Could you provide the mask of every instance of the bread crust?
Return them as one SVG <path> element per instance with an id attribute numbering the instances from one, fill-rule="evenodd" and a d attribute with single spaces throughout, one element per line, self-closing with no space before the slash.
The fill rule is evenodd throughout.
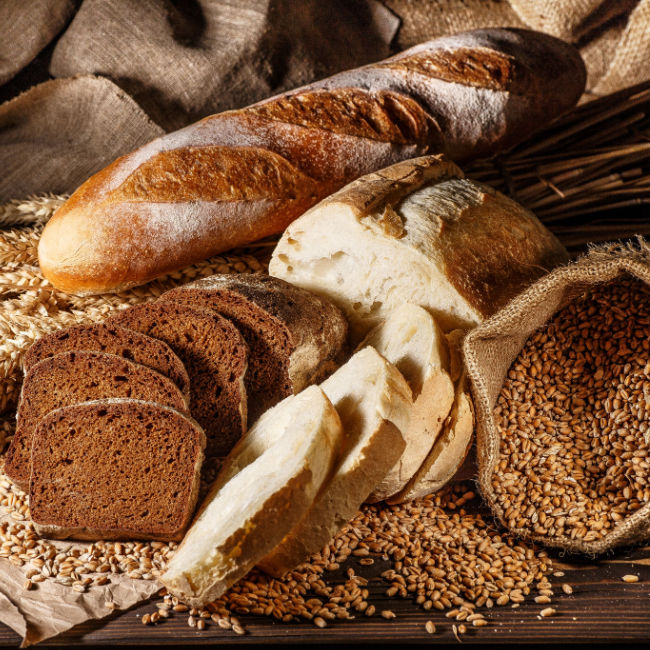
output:
<path id="1" fill-rule="evenodd" d="M 514 29 L 478 30 L 425 43 L 382 62 L 345 72 L 243 109 L 218 114 L 160 138 L 119 159 L 84 183 L 52 218 L 44 230 L 38 249 L 42 273 L 58 288 L 75 294 L 123 290 L 217 253 L 278 232 L 315 203 L 357 177 L 407 158 L 441 151 L 458 160 L 493 154 L 513 144 L 574 104 L 584 89 L 585 71 L 579 53 L 571 46 L 544 34 Z"/>

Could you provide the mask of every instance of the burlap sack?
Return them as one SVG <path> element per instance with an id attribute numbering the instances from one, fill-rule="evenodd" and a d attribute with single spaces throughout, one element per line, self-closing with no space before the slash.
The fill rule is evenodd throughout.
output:
<path id="1" fill-rule="evenodd" d="M 0 202 L 44 192 L 70 193 L 92 174 L 98 171 L 118 157 L 162 134 L 162 129 L 152 122 L 133 100 L 109 80 L 92 77 L 81 77 L 73 79 L 52 80 L 34 87 L 12 100 L 0 105 L 0 169 L 4 170 L 0 177 Z"/>
<path id="2" fill-rule="evenodd" d="M 500 461 L 499 444 L 500 440 L 493 416 L 493 410 L 509 369 L 531 334 L 546 323 L 555 314 L 591 286 L 612 280 L 625 272 L 650 285 L 650 245 L 640 239 L 637 245 L 619 246 L 606 246 L 593 249 L 577 262 L 556 269 L 538 281 L 514 299 L 504 308 L 468 334 L 464 343 L 464 357 L 471 384 L 476 414 L 479 484 L 482 493 L 494 514 L 504 526 L 509 527 L 492 485 L 492 478 Z M 515 534 L 531 538 L 548 546 L 593 555 L 597 555 L 619 546 L 643 540 L 650 536 L 650 503 L 623 520 L 603 538 L 590 542 L 562 537 L 553 538 L 530 535 L 521 530 L 512 530 Z"/>
<path id="3" fill-rule="evenodd" d="M 298 2 L 291 0 L 196 0 L 172 3 L 168 0 L 86 0 L 54 50 L 50 70 L 55 77 L 89 74 L 107 76 L 128 93 L 163 129 L 173 130 L 210 114 L 246 105 L 283 90 L 298 86 L 341 70 L 383 58 L 389 54 L 389 44 L 398 28 L 399 20 L 375 0 L 302 0 Z"/>
<path id="4" fill-rule="evenodd" d="M 3 0 L 0 4 L 0 25 L 3 31 L 3 36 L 0 40 L 0 85 L 9 80 L 31 61 L 63 28 L 75 9 L 75 0 Z"/>

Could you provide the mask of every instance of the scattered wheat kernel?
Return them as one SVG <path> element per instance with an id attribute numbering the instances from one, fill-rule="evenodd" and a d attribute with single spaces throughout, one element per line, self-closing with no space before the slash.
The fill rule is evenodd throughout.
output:
<path id="1" fill-rule="evenodd" d="M 321 617 L 320 616 L 313 619 L 313 623 L 318 627 L 321 628 L 325 628 L 327 625 L 326 621 Z"/>
<path id="2" fill-rule="evenodd" d="M 573 589 L 569 584 L 565 583 L 562 585 L 562 589 L 565 594 L 569 595 L 573 593 Z"/>
<path id="3" fill-rule="evenodd" d="M 141 623 L 144 625 L 149 625 L 151 621 L 151 619 L 150 614 L 144 614 L 141 619 Z"/>
<path id="4" fill-rule="evenodd" d="M 434 634 L 436 631 L 436 627 L 434 623 L 430 620 L 428 620 L 425 625 L 425 627 L 426 631 L 430 634 Z"/>
<path id="5" fill-rule="evenodd" d="M 622 577 L 623 581 L 627 583 L 635 583 L 639 581 L 639 576 L 631 574 L 627 574 Z"/>
<path id="6" fill-rule="evenodd" d="M 473 621 L 472 620 L 472 625 L 476 627 L 481 627 L 486 626 L 488 622 L 484 619 L 477 619 Z"/>
<path id="7" fill-rule="evenodd" d="M 540 611 L 540 615 L 543 617 L 550 617 L 555 615 L 557 611 L 553 608 L 549 607 Z"/>
<path id="8" fill-rule="evenodd" d="M 193 627 L 197 626 L 196 625 L 196 619 L 192 616 L 190 615 L 187 620 L 187 622 L 188 626 Z"/>
<path id="9" fill-rule="evenodd" d="M 395 613 L 391 610 L 384 610 L 381 612 L 381 616 L 386 619 L 392 619 L 396 618 L 396 617 Z"/>
<path id="10" fill-rule="evenodd" d="M 245 635 L 246 631 L 244 627 L 243 627 L 239 624 L 234 624 L 232 627 L 233 632 L 237 634 L 238 635 Z"/>
<path id="11" fill-rule="evenodd" d="M 206 623 L 204 619 L 201 618 L 197 621 L 196 626 L 198 630 L 204 630 L 206 627 Z"/>

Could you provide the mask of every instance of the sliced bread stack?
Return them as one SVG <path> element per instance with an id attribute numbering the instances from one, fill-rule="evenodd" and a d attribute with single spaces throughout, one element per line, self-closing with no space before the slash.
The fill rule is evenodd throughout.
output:
<path id="1" fill-rule="evenodd" d="M 109 318 L 107 323 L 130 329 L 165 342 L 182 361 L 189 374 L 191 414 L 204 429 L 207 440 L 206 455 L 225 456 L 247 429 L 247 399 L 244 383 L 248 362 L 248 348 L 238 329 L 227 319 L 214 312 L 168 301 L 144 303 L 133 306 Z"/>
<path id="2" fill-rule="evenodd" d="M 6 456 L 5 471 L 12 480 L 30 493 L 30 514 L 37 530 L 49 537 L 91 539 L 146 539 L 173 540 L 181 538 L 196 504 L 205 438 L 201 427 L 189 417 L 189 378 L 183 364 L 166 343 L 120 327 L 99 324 L 75 326 L 41 338 L 25 357 L 25 374 L 18 411 L 16 432 Z M 108 472 L 98 473 L 97 467 L 111 468 Z"/>
<path id="3" fill-rule="evenodd" d="M 290 396 L 265 413 L 235 447 L 227 459 L 192 525 L 161 578 L 161 582 L 170 592 L 193 606 L 199 607 L 219 597 L 233 584 L 247 573 L 258 561 L 276 547 L 309 510 L 319 490 L 330 475 L 342 441 L 341 421 L 335 409 L 321 389 L 312 385 L 297 396 Z"/>
<path id="4" fill-rule="evenodd" d="M 17 419 L 17 430 L 6 459 L 6 473 L 22 488 L 30 491 L 35 525 L 52 537 L 121 538 L 130 530 L 140 538 L 177 539 L 181 529 L 193 509 L 203 446 L 210 456 L 226 456 L 247 430 L 247 388 L 251 395 L 256 418 L 274 404 L 331 372 L 344 345 L 347 325 L 340 311 L 320 298 L 277 279 L 248 275 L 239 277 L 216 276 L 170 292 L 157 302 L 136 305 L 113 315 L 104 324 L 80 325 L 58 331 L 38 341 L 24 358 L 25 377 Z M 81 487 L 92 482 L 91 468 L 104 464 L 116 468 L 125 454 L 134 459 L 115 475 L 105 495 L 130 488 L 133 502 L 144 506 L 136 513 L 99 504 Z M 167 526 L 160 527 L 161 512 L 145 506 L 151 497 L 145 491 L 150 479 L 189 482 L 190 490 L 169 489 Z M 161 436 L 171 436 L 164 448 L 175 450 L 186 460 L 168 460 L 176 466 L 173 473 L 166 464 L 158 465 L 154 453 L 136 454 L 134 450 Z M 182 432 L 199 432 L 206 442 L 191 458 L 180 453 Z M 60 460 L 49 462 L 42 446 L 60 455 Z M 65 494 L 80 494 L 75 504 L 65 502 Z M 125 438 L 112 422 L 119 422 L 130 433 Z M 56 495 L 56 503 L 47 504 L 48 489 Z M 110 404 L 108 416 L 103 407 Z"/>
<path id="5" fill-rule="evenodd" d="M 207 309 L 228 319 L 238 328 L 249 347 L 249 362 L 245 381 L 248 400 L 249 422 L 254 423 L 260 415 L 286 396 L 298 393 L 310 384 L 317 383 L 335 369 L 346 340 L 347 322 L 341 311 L 328 301 L 306 290 L 279 279 L 264 275 L 242 274 L 238 275 L 215 275 L 174 289 L 161 295 L 161 301 L 181 304 L 197 309 Z"/>

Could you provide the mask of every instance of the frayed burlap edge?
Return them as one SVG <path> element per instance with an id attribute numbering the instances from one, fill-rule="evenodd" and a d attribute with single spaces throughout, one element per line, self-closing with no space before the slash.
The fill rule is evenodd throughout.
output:
<path id="1" fill-rule="evenodd" d="M 557 312 L 591 286 L 610 281 L 625 272 L 650 285 L 650 243 L 639 237 L 635 242 L 608 244 L 593 248 L 576 262 L 556 269 L 532 285 L 492 317 L 470 332 L 465 339 L 463 351 L 475 406 L 477 422 L 478 479 L 481 492 L 493 513 L 503 525 L 516 535 L 552 547 L 593 556 L 599 555 L 616 547 L 640 541 L 650 536 L 650 503 L 625 519 L 603 538 L 595 541 L 584 541 L 562 536 L 552 538 L 531 534 L 525 530 L 510 527 L 493 489 L 491 479 L 499 462 L 499 435 L 493 419 L 493 408 L 508 370 L 530 335 L 545 323 Z"/>

